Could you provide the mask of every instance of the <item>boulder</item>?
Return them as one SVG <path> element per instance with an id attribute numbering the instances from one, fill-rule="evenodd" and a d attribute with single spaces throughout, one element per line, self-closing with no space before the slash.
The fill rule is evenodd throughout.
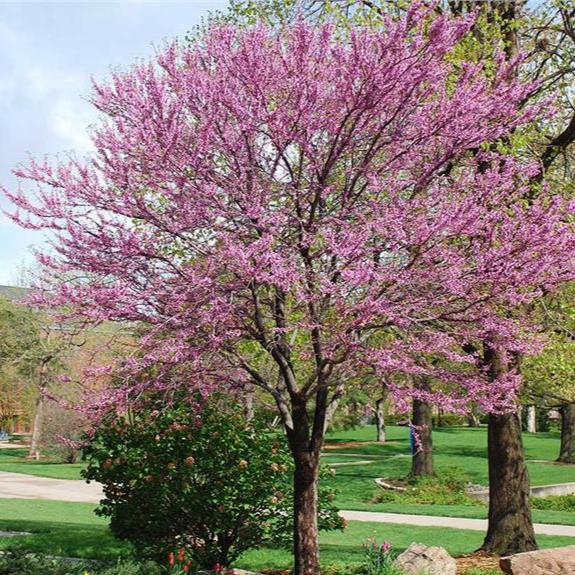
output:
<path id="1" fill-rule="evenodd" d="M 521 553 L 506 557 L 500 559 L 500 566 L 504 573 L 511 575 L 571 575 L 575 574 L 575 545 Z"/>
<path id="2" fill-rule="evenodd" d="M 456 575 L 456 561 L 449 554 L 446 550 L 440 547 L 429 547 L 422 544 L 412 543 L 403 553 L 398 556 L 395 562 L 396 566 L 400 569 L 407 575 L 419 575 L 423 573 L 427 575 Z"/>

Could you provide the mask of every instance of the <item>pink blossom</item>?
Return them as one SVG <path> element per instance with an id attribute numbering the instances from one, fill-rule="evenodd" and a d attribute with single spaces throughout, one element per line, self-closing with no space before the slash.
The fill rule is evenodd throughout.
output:
<path id="1" fill-rule="evenodd" d="M 400 409 L 414 396 L 440 403 L 448 410 L 464 410 L 470 401 L 491 412 L 511 408 L 520 379 L 513 371 L 493 382 L 463 344 L 489 339 L 497 342 L 504 354 L 536 350 L 535 328 L 511 312 L 573 276 L 572 202 L 543 193 L 530 203 L 524 201 L 537 167 L 507 155 L 478 151 L 536 117 L 540 109 L 521 105 L 533 86 L 519 83 L 510 72 L 517 63 L 501 59 L 491 75 L 483 75 L 480 63 L 464 63 L 456 70 L 446 55 L 470 28 L 471 16 L 461 20 L 439 16 L 428 30 L 427 12 L 420 7 L 382 29 L 358 28 L 343 42 L 331 26 L 315 27 L 299 22 L 278 32 L 261 25 L 241 30 L 230 27 L 212 28 L 202 42 L 190 47 L 174 43 L 149 63 L 140 64 L 94 87 L 93 104 L 102 112 L 102 121 L 92 135 L 97 154 L 60 163 L 33 161 L 16 172 L 35 189 L 6 192 L 15 207 L 10 216 L 24 227 L 52 232 L 54 250 L 38 257 L 55 283 L 35 295 L 36 303 L 63 308 L 75 317 L 147 326 L 138 353 L 115 368 L 115 386 L 87 399 L 94 413 L 135 402 L 147 389 L 174 390 L 186 382 L 190 390 L 208 393 L 219 386 L 239 391 L 254 383 L 271 393 L 280 407 L 290 397 L 311 397 L 325 388 L 337 390 L 351 378 L 400 376 L 388 386 Z M 413 389 L 409 381 L 421 375 L 444 383 L 431 393 Z M 141 377 L 154 365 L 154 377 Z"/>

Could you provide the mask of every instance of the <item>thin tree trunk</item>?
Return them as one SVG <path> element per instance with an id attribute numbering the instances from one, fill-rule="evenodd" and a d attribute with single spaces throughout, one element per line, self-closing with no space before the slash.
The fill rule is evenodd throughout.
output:
<path id="1" fill-rule="evenodd" d="M 536 416 L 536 409 L 534 405 L 530 405 L 527 407 L 526 422 L 526 431 L 529 433 L 537 433 Z"/>
<path id="2" fill-rule="evenodd" d="M 480 421 L 478 416 L 475 410 L 471 410 L 468 415 L 467 417 L 468 427 L 472 428 L 476 428 L 480 427 Z"/>
<path id="3" fill-rule="evenodd" d="M 245 412 L 245 416 L 247 421 L 252 421 L 254 417 L 255 413 L 254 408 L 254 397 L 255 393 L 253 384 L 248 384 L 244 389 L 245 393 L 244 404 Z"/>
<path id="4" fill-rule="evenodd" d="M 432 409 L 430 403 L 417 399 L 413 399 L 413 408 L 412 421 L 416 435 L 416 448 L 415 452 L 412 456 L 412 463 L 410 475 L 414 477 L 427 476 L 434 475 L 432 436 Z M 417 383 L 418 388 L 429 392 L 429 382 L 424 379 Z"/>
<path id="5" fill-rule="evenodd" d="M 43 358 L 39 368 L 39 382 L 38 397 L 36 401 L 36 406 L 31 441 L 28 458 L 38 460 L 40 457 L 40 443 L 42 434 L 44 410 L 44 404 L 45 400 L 44 395 L 48 382 L 47 377 L 47 372 L 49 363 L 52 359 L 52 355 L 47 357 Z"/>
<path id="6" fill-rule="evenodd" d="M 488 516 L 488 530 L 481 550 L 500 555 L 507 555 L 537 549 L 529 502 L 530 489 L 528 473 L 525 462 L 521 433 L 521 421 L 517 413 L 490 414 L 488 422 L 489 511 Z M 508 368 L 506 360 L 501 353 L 486 346 L 485 358 L 492 381 L 504 375 Z"/>
<path id="7" fill-rule="evenodd" d="M 385 384 L 383 384 L 381 396 L 376 400 L 375 405 L 375 419 L 377 434 L 377 441 L 381 443 L 385 443 L 386 439 L 385 415 L 385 411 L 384 409 L 387 396 L 387 388 Z"/>
<path id="8" fill-rule="evenodd" d="M 560 453 L 557 461 L 565 463 L 575 463 L 575 403 L 563 404 L 560 409 L 561 417 L 561 440 Z"/>
<path id="9" fill-rule="evenodd" d="M 377 441 L 381 443 L 385 443 L 386 439 L 385 417 L 384 408 L 385 398 L 381 397 L 375 402 L 375 419 L 377 434 Z"/>
<path id="10" fill-rule="evenodd" d="M 44 398 L 41 392 L 36 402 L 34 419 L 32 433 L 31 442 L 28 455 L 28 459 L 34 459 L 38 460 L 40 457 L 40 442 L 42 433 L 44 405 Z"/>

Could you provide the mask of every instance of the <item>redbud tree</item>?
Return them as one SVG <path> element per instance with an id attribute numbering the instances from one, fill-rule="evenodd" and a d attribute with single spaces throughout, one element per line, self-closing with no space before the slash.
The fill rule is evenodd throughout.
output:
<path id="1" fill-rule="evenodd" d="M 491 74 L 482 74 L 480 64 L 455 62 L 448 55 L 472 24 L 471 16 L 454 20 L 415 8 L 399 21 L 388 20 L 380 29 L 356 28 L 345 41 L 329 25 L 314 27 L 300 22 L 277 31 L 261 25 L 249 28 L 213 27 L 194 46 L 169 45 L 151 62 L 114 75 L 109 83 L 96 85 L 93 102 L 103 116 L 93 135 L 95 155 L 54 165 L 34 161 L 16 173 L 37 185 L 37 193 L 8 193 L 17 207 L 12 216 L 24 226 L 53 232 L 53 249 L 39 259 L 54 277 L 67 278 L 41 297 L 47 304 L 72 308 L 74 316 L 147 325 L 138 355 L 123 362 L 121 384 L 101 398 L 100 408 L 135 400 L 145 389 L 168 390 L 186 380 L 192 390 L 257 385 L 271 395 L 282 419 L 294 463 L 294 551 L 296 575 L 318 574 L 317 511 L 318 464 L 327 421 L 350 380 L 402 374 L 389 389 L 400 409 L 414 396 L 460 410 L 471 400 L 489 412 L 512 407 L 519 376 L 510 371 L 494 378 L 475 368 L 476 359 L 464 344 L 484 339 L 503 352 L 532 349 L 531 330 L 508 312 L 571 276 L 573 238 L 566 201 L 542 195 L 529 204 L 523 200 L 536 167 L 494 151 L 493 143 L 536 116 L 538 109 L 520 107 L 531 87 L 515 80 L 515 65 L 500 56 Z M 422 375 L 439 383 L 432 391 L 412 390 L 407 382 Z M 145 370 L 154 375 L 146 378 L 132 376 Z"/>

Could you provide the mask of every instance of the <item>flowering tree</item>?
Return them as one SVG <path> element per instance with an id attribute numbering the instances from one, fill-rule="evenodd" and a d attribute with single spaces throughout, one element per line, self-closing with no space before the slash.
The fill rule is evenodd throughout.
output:
<path id="1" fill-rule="evenodd" d="M 495 373 L 473 369 L 477 359 L 465 344 L 482 340 L 500 355 L 532 349 L 529 326 L 517 322 L 508 311 L 572 276 L 573 234 L 565 216 L 572 206 L 560 199 L 539 198 L 529 204 L 523 199 L 537 167 L 482 149 L 534 117 L 537 108 L 519 109 L 530 88 L 514 79 L 514 65 L 500 57 L 490 78 L 480 73 L 480 64 L 452 63 L 447 55 L 473 22 L 471 16 L 455 20 L 414 8 L 400 21 L 387 20 L 381 29 L 358 28 L 343 42 L 330 26 L 289 25 L 283 29 L 214 27 L 194 47 L 169 46 L 153 63 L 141 65 L 95 88 L 94 103 L 105 118 L 93 135 L 96 157 L 53 166 L 35 161 L 17 174 L 38 184 L 38 194 L 8 193 L 19 210 L 12 215 L 21 225 L 54 231 L 54 253 L 39 256 L 53 276 L 69 278 L 42 297 L 47 304 L 72 306 L 74 314 L 98 320 L 141 322 L 150 326 L 138 356 L 124 363 L 125 384 L 102 397 L 101 407 L 134 400 L 144 388 L 169 389 L 184 377 L 205 387 L 258 385 L 271 394 L 281 415 L 294 461 L 295 565 L 297 575 L 319 573 L 317 534 L 317 480 L 319 457 L 327 421 L 349 380 L 400 373 L 388 391 L 403 408 L 411 398 L 440 402 L 449 409 L 463 409 L 469 400 L 495 413 L 512 407 L 518 378 L 512 369 Z M 410 387 L 409 382 L 423 377 L 444 383 L 436 388 Z M 153 365 L 153 378 L 130 377 Z"/>
<path id="2" fill-rule="evenodd" d="M 515 71 L 521 79 L 537 79 L 537 83 L 524 100 L 524 105 L 552 96 L 557 114 L 525 127 L 504 138 L 515 154 L 540 162 L 542 170 L 534 175 L 530 195 L 536 195 L 539 189 L 536 183 L 544 177 L 553 193 L 568 193 L 561 181 L 572 173 L 573 153 L 572 148 L 575 141 L 575 115 L 571 104 L 575 53 L 573 46 L 575 35 L 572 24 L 575 9 L 561 0 L 547 0 L 530 7 L 519 1 L 488 1 L 482 2 L 454 2 L 436 1 L 429 3 L 437 12 L 447 12 L 457 16 L 470 11 L 477 13 L 472 29 L 453 50 L 450 58 L 484 61 L 484 73 L 489 73 L 496 46 L 510 58 L 523 51 L 526 57 Z M 490 413 L 488 417 L 488 457 L 490 493 L 487 534 L 481 549 L 497 554 L 508 554 L 535 549 L 536 544 L 529 503 L 530 490 L 518 414 L 511 412 Z M 381 0 L 348 0 L 344 2 L 325 2 L 321 0 L 239 0 L 232 2 L 227 12 L 213 14 L 213 20 L 244 25 L 263 19 L 273 25 L 303 17 L 316 23 L 329 18 L 343 31 L 358 25 L 381 26 L 384 22 L 384 16 L 397 17 L 409 9 L 410 3 L 392 3 Z M 411 474 L 433 474 L 431 419 L 431 405 L 426 400 L 415 400 L 413 404 L 412 424 L 418 429 L 418 448 L 413 456 Z M 489 371 L 496 375 L 510 362 L 491 352 L 487 342 L 477 346 L 478 352 L 484 351 L 483 363 L 490 364 Z M 575 425 L 575 408 L 566 403 L 562 409 L 566 432 Z M 519 371 L 525 364 L 517 351 L 513 356 L 513 369 Z M 525 306 L 520 313 L 527 316 L 532 314 L 532 306 Z M 575 437 L 575 433 L 567 433 L 564 438 Z M 430 385 L 423 377 L 420 385 Z"/>

